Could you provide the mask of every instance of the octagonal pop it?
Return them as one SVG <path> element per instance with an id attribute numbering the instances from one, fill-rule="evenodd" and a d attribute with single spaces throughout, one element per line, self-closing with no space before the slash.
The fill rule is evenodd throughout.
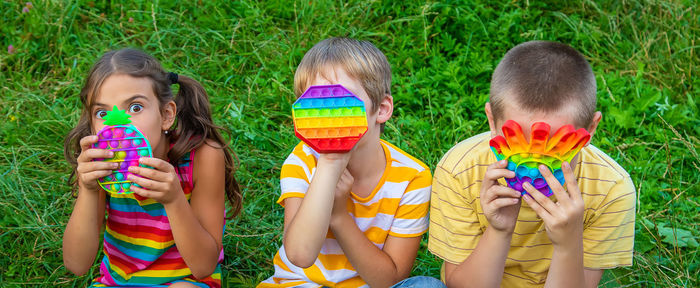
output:
<path id="1" fill-rule="evenodd" d="M 119 167 L 111 175 L 98 179 L 99 184 L 106 192 L 117 194 L 126 194 L 133 193 L 131 190 L 132 185 L 138 187 L 138 185 L 126 179 L 129 174 L 128 169 L 131 166 L 140 166 L 138 161 L 140 157 L 152 157 L 153 155 L 151 147 L 146 138 L 137 128 L 130 124 L 132 122 L 127 118 L 132 117 L 114 106 L 113 110 L 107 112 L 104 124 L 109 126 L 106 126 L 97 133 L 99 141 L 92 146 L 95 148 L 112 150 L 114 154 L 113 158 L 103 159 L 96 159 L 93 161 L 119 162 Z"/>
<path id="2" fill-rule="evenodd" d="M 339 84 L 333 85 L 321 85 L 311 86 L 294 102 L 292 111 L 295 130 L 295 135 L 316 151 L 321 153 L 344 152 L 350 151 L 354 146 L 367 131 L 367 119 L 364 102 L 346 88 Z"/>
<path id="3" fill-rule="evenodd" d="M 508 169 L 517 173 L 515 178 L 506 179 L 507 185 L 523 194 L 527 193 L 522 186 L 524 182 L 529 182 L 544 195 L 551 196 L 553 192 L 539 171 L 538 166 L 542 164 L 548 167 L 558 181 L 564 186 L 565 181 L 561 167 L 563 161 L 569 162 L 590 139 L 590 134 L 583 128 L 576 129 L 571 125 L 562 126 L 550 139 L 550 125 L 543 122 L 537 122 L 532 125 L 529 144 L 526 139 L 519 124 L 509 119 L 502 127 L 503 136 L 497 136 L 490 140 L 491 149 L 499 161 L 504 159 L 508 160 Z"/>

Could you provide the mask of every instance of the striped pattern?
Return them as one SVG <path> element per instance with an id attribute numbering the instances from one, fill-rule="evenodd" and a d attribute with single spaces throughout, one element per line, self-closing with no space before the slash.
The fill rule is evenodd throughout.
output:
<path id="1" fill-rule="evenodd" d="M 165 287 L 176 282 L 188 282 L 201 287 L 221 287 L 221 268 L 218 264 L 214 274 L 204 279 L 197 280 L 191 274 L 190 270 L 179 253 L 175 244 L 166 211 L 161 204 L 150 198 L 146 198 L 133 194 L 108 194 L 106 211 L 108 215 L 104 235 L 103 250 L 105 255 L 100 263 L 100 276 L 95 279 L 91 287 L 129 286 L 146 287 Z M 185 163 L 178 168 L 181 185 L 188 201 L 191 197 L 192 187 L 193 151 L 184 155 Z M 223 249 L 219 256 L 219 264 L 223 260 Z"/>
<path id="2" fill-rule="evenodd" d="M 428 227 L 428 215 L 430 196 L 431 174 L 427 166 L 389 143 L 381 141 L 388 164 L 380 181 L 375 189 L 368 197 L 361 198 L 353 193 L 348 201 L 348 209 L 360 229 L 368 239 L 381 249 L 389 235 L 397 237 L 416 237 L 426 232 Z M 287 259 L 284 246 L 280 248 L 273 260 L 275 271 L 274 275 L 258 285 L 258 287 L 368 287 L 350 263 L 333 235 L 329 232 L 319 255 L 313 266 L 303 269 L 295 266 Z M 278 201 L 283 206 L 285 199 L 292 197 L 303 198 L 315 171 L 318 154 L 306 145 L 301 142 L 283 164 L 281 174 L 281 186 L 282 194 Z"/>
<path id="3" fill-rule="evenodd" d="M 429 250 L 437 256 L 450 263 L 459 264 L 465 260 L 476 247 L 481 235 L 488 225 L 479 200 L 482 179 L 488 165 L 497 160 L 489 146 L 489 132 L 470 137 L 447 152 L 436 168 L 433 183 L 430 217 Z M 634 236 L 635 202 L 635 190 L 628 173 L 607 155 L 592 145 L 588 145 L 580 152 L 574 172 L 585 204 L 583 241 L 584 251 L 584 267 L 592 269 L 606 269 L 632 265 Z M 544 224 L 526 203 L 522 203 L 507 259 L 501 287 L 518 287 L 543 286 L 550 266 L 553 247 L 546 233 Z"/>

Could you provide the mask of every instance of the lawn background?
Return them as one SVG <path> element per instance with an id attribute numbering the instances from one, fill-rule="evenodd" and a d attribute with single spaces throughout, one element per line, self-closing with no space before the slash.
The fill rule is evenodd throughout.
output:
<path id="1" fill-rule="evenodd" d="M 697 1 L 558 1 L 551 3 L 508 1 L 479 3 L 470 1 L 421 2 L 417 1 L 261 1 L 168 1 L 119 4 L 107 1 L 6 1 L 0 2 L 0 177 L 0 287 L 43 286 L 83 287 L 99 272 L 94 265 L 89 276 L 75 277 L 62 266 L 61 237 L 73 205 L 69 187 L 65 184 L 70 169 L 62 154 L 63 138 L 77 121 L 80 109 L 77 95 L 90 67 L 101 54 L 113 48 L 138 47 L 157 57 L 167 69 L 200 80 L 210 94 L 215 122 L 231 130 L 230 141 L 241 162 L 236 175 L 243 188 L 245 201 L 242 215 L 228 224 L 225 233 L 225 283 L 232 287 L 251 286 L 272 274 L 272 257 L 281 242 L 282 209 L 277 203 L 280 165 L 298 140 L 293 135 L 290 109 L 295 97 L 292 91 L 294 70 L 305 52 L 321 39 L 333 36 L 347 36 L 371 41 L 385 53 L 393 69 L 394 114 L 382 137 L 434 167 L 447 150 L 461 140 L 488 129 L 483 111 L 492 71 L 504 53 L 518 43 L 537 39 L 554 40 L 570 44 L 585 55 L 595 70 L 598 86 L 598 107 L 604 118 L 592 142 L 628 170 L 638 191 L 634 265 L 606 272 L 600 286 L 698 287 L 698 237 L 700 177 L 698 96 L 700 92 L 700 16 Z M 428 252 L 425 237 L 412 274 L 439 277 L 440 262 Z"/>

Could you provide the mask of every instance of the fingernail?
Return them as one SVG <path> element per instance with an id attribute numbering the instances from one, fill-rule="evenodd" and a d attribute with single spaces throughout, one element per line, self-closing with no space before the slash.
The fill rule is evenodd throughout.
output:
<path id="1" fill-rule="evenodd" d="M 564 161 L 563 163 L 562 161 L 562 165 L 566 167 L 567 169 L 570 168 L 569 162 L 568 161 Z"/>
<path id="2" fill-rule="evenodd" d="M 502 165 L 507 163 L 507 160 L 503 159 L 505 160 L 501 160 L 500 163 L 501 165 L 502 163 Z"/>
<path id="3" fill-rule="evenodd" d="M 116 168 L 120 165 L 117 163 L 112 163 L 112 167 L 115 168 Z"/>
<path id="4" fill-rule="evenodd" d="M 517 203 L 518 201 L 518 199 L 512 199 L 513 204 L 514 203 Z"/>
<path id="5" fill-rule="evenodd" d="M 114 153 L 115 152 L 109 151 L 108 152 L 108 156 L 113 157 Z"/>

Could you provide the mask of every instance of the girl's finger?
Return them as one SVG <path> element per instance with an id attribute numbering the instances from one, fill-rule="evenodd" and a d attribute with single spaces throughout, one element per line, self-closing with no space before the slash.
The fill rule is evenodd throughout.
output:
<path id="1" fill-rule="evenodd" d="M 170 172 L 174 171 L 174 169 L 171 164 L 163 160 L 157 158 L 147 157 L 143 157 L 139 158 L 139 163 L 142 164 L 150 166 L 157 170 L 165 172 Z"/>
<path id="2" fill-rule="evenodd" d="M 84 182 L 92 181 L 96 181 L 101 178 L 112 174 L 112 170 L 97 170 L 86 173 L 81 173 L 81 178 L 82 178 Z"/>
<path id="3" fill-rule="evenodd" d="M 562 162 L 562 172 L 563 172 L 567 187 L 567 191 L 571 199 L 583 199 L 575 177 L 572 170 L 569 161 Z"/>
<path id="4" fill-rule="evenodd" d="M 533 200 L 539 204 L 539 206 L 546 210 L 548 214 L 553 215 L 557 213 L 559 208 L 555 203 L 532 186 L 529 182 L 524 182 L 523 186 Z"/>
<path id="5" fill-rule="evenodd" d="M 156 197 L 158 192 L 153 191 L 144 189 L 139 187 L 133 186 L 131 186 L 130 190 L 136 194 L 146 198 L 154 198 L 155 195 Z"/>
<path id="6" fill-rule="evenodd" d="M 502 197 L 509 198 L 520 198 L 521 193 L 509 187 L 505 186 L 497 185 L 493 185 L 487 192 L 484 196 L 487 204 L 488 203 Z"/>
<path id="7" fill-rule="evenodd" d="M 168 173 L 163 172 L 153 169 L 144 167 L 134 166 L 130 166 L 128 169 L 129 172 L 140 176 L 149 179 L 161 182 L 167 180 Z"/>
<path id="8" fill-rule="evenodd" d="M 119 167 L 119 163 L 113 162 L 108 162 L 97 161 L 93 162 L 90 162 L 82 163 L 77 167 L 77 171 L 80 173 L 88 173 L 93 171 L 102 170 L 115 170 Z"/>
<path id="9" fill-rule="evenodd" d="M 80 142 L 81 151 L 84 151 L 90 148 L 93 144 L 98 142 L 98 136 L 96 135 L 88 135 L 90 136 L 86 136 L 80 139 L 79 144 Z"/>
<path id="10" fill-rule="evenodd" d="M 529 195 L 531 194 L 524 194 L 522 198 L 528 205 L 528 206 L 534 210 L 537 215 L 547 223 L 551 221 L 552 215 L 547 212 L 547 210 L 542 207 L 538 202 L 534 200 L 535 199 Z"/>
<path id="11" fill-rule="evenodd" d="M 543 165 L 539 165 L 539 170 L 542 175 L 545 179 L 549 187 L 553 192 L 559 202 L 563 204 L 568 204 L 570 200 L 569 195 L 565 191 L 559 180 L 556 179 L 549 169 L 549 168 Z"/>
<path id="12" fill-rule="evenodd" d="M 131 181 L 139 185 L 144 188 L 149 190 L 160 191 L 165 191 L 168 187 L 164 187 L 164 183 L 155 181 L 150 179 L 138 177 L 133 175 L 127 175 L 127 180 Z"/>
<path id="13" fill-rule="evenodd" d="M 93 149 L 95 148 L 91 149 L 83 150 L 78 157 L 78 162 L 89 162 L 95 159 L 100 158 L 111 158 L 114 156 L 114 152 L 110 150 L 102 149 Z"/>

